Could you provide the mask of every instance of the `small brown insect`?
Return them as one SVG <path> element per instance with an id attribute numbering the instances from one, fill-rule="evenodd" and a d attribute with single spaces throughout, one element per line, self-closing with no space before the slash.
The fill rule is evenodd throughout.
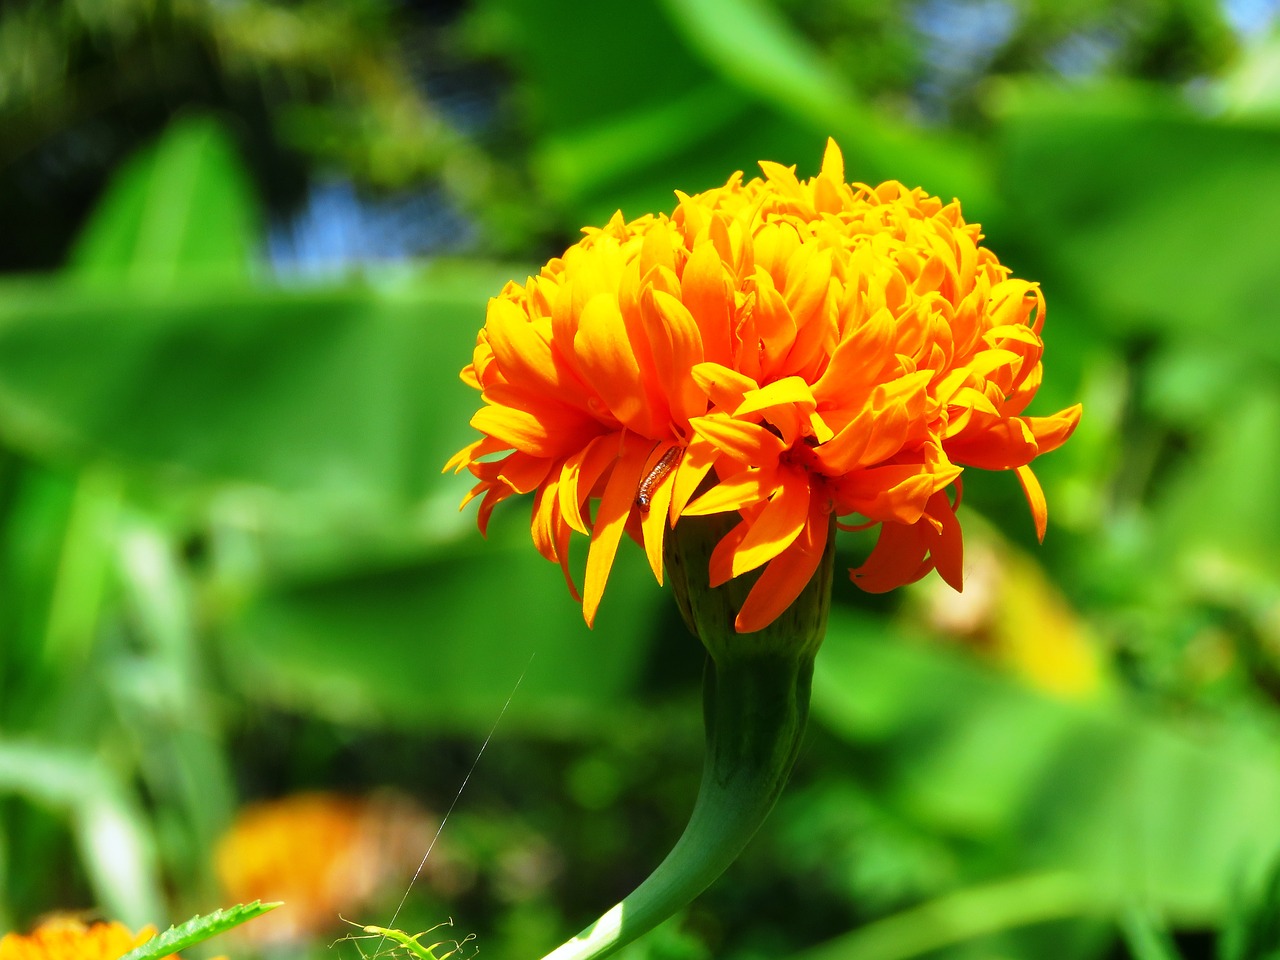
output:
<path id="1" fill-rule="evenodd" d="M 672 446 L 642 480 L 639 484 L 635 503 L 640 509 L 642 513 L 648 513 L 654 488 L 674 467 L 682 451 L 680 447 Z"/>

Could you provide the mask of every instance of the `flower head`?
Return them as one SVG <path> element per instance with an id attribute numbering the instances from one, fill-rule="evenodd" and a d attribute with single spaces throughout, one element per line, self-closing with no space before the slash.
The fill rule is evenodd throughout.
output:
<path id="1" fill-rule="evenodd" d="M 962 581 L 962 540 L 955 512 L 963 467 L 1016 470 L 1042 538 L 1047 506 L 1029 463 L 1066 440 L 1079 419 L 1079 406 L 1042 418 L 1022 414 L 1040 384 L 1044 301 L 1037 285 L 1012 277 L 952 204 L 892 181 L 876 187 L 846 183 L 840 149 L 829 141 L 819 176 L 801 182 L 793 169 L 762 161 L 763 180 L 734 175 L 724 186 L 692 196 L 679 193 L 675 213 L 625 221 L 619 213 L 522 284 L 511 283 L 491 302 L 463 381 L 481 391 L 484 404 L 470 423 L 484 435 L 454 456 L 448 466 L 473 473 L 482 532 L 497 504 L 513 494 L 533 492 L 532 536 L 539 552 L 562 567 L 572 594 L 579 596 L 568 565 L 572 531 L 591 537 L 581 598 L 587 623 L 593 622 L 623 532 L 641 544 L 660 583 L 664 537 L 684 517 L 724 513 L 738 519 L 709 557 L 711 587 L 756 569 L 761 571 L 736 618 L 738 632 L 756 632 L 774 620 L 802 591 L 821 561 L 833 514 L 852 528 L 881 527 L 876 547 L 851 576 L 863 589 L 880 593 L 936 571 L 957 590 Z"/>
<path id="2" fill-rule="evenodd" d="M 0 938 L 0 960 L 115 960 L 154 937 L 157 933 L 153 927 L 145 927 L 136 934 L 119 922 L 99 922 L 88 924 L 71 916 L 58 916 L 43 923 L 28 935 L 10 933 Z"/>

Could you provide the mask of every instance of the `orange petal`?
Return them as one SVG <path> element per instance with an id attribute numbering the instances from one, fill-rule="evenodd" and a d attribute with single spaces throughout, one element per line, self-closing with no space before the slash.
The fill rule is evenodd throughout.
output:
<path id="1" fill-rule="evenodd" d="M 794 469 L 779 471 L 780 483 L 777 490 L 750 525 L 738 547 L 717 566 L 714 557 L 710 572 L 710 585 L 714 587 L 767 563 L 787 549 L 806 524 L 810 505 L 810 483 L 806 472 Z"/>
<path id="2" fill-rule="evenodd" d="M 750 633 L 763 629 L 789 607 L 804 590 L 821 564 L 829 529 L 829 515 L 825 498 L 811 496 L 807 522 L 788 548 L 770 562 L 752 588 L 735 620 L 735 630 L 740 633 Z"/>
<path id="3" fill-rule="evenodd" d="M 963 541 L 961 527 L 946 492 L 942 491 L 930 498 L 927 514 L 941 525 L 936 532 L 930 529 L 925 535 L 933 565 L 943 580 L 958 592 L 963 588 Z"/>
<path id="4" fill-rule="evenodd" d="M 737 371 L 716 363 L 704 362 L 694 367 L 690 373 L 699 387 L 714 404 L 728 412 L 733 412 L 742 402 L 747 393 L 758 389 L 759 385 L 755 380 Z"/>
<path id="5" fill-rule="evenodd" d="M 720 455 L 714 446 L 705 441 L 696 441 L 687 447 L 673 473 L 672 484 L 673 492 L 668 514 L 669 526 L 674 527 L 677 521 Z"/>
<path id="6" fill-rule="evenodd" d="M 922 464 L 892 464 L 859 471 L 837 478 L 833 482 L 840 506 L 839 514 L 858 513 L 872 520 L 894 521 L 899 524 L 913 524 L 919 520 L 930 497 L 956 480 L 963 471 L 958 466 Z"/>
<path id="7" fill-rule="evenodd" d="M 517 305 L 505 299 L 490 299 L 484 331 L 506 381 L 518 384 L 532 392 L 576 406 L 585 406 L 582 386 L 570 372 L 557 366 L 548 338 L 551 334 L 550 323 L 543 321 L 546 331 L 541 331 Z"/>
<path id="8" fill-rule="evenodd" d="M 626 443 L 623 453 L 614 464 L 594 522 L 587 562 L 583 594 L 583 613 L 588 626 L 592 625 L 609 576 L 619 542 L 634 505 L 635 493 L 642 476 L 649 447 L 641 443 Z"/>
<path id="9" fill-rule="evenodd" d="M 1038 541 L 1043 542 L 1047 528 L 1047 502 L 1041 486 L 1031 467 L 1027 465 L 1016 467 L 1015 470 L 1027 500 L 1032 514 Z"/>
<path id="10" fill-rule="evenodd" d="M 688 308 L 669 293 L 656 290 L 642 299 L 642 315 L 645 319 L 657 376 L 668 401 L 675 424 L 681 427 L 691 418 L 707 413 L 707 399 L 691 376 L 692 369 L 703 361 L 703 347 L 699 328 Z"/>
<path id="11" fill-rule="evenodd" d="M 828 138 L 824 151 L 820 174 L 824 178 L 836 181 L 841 184 L 845 184 L 845 173 L 844 162 L 841 150 L 833 138 Z"/>
<path id="12" fill-rule="evenodd" d="M 785 405 L 794 407 L 807 416 L 811 412 L 816 410 L 817 403 L 808 384 L 801 377 L 792 376 L 775 381 L 757 389 L 751 389 L 744 394 L 741 402 L 731 413 L 736 417 L 742 417 L 752 413 L 765 413 L 776 407 Z"/>
<path id="13" fill-rule="evenodd" d="M 472 472 L 478 477 L 489 482 L 501 482 L 517 493 L 529 493 L 539 486 L 547 477 L 552 463 L 549 459 L 534 457 L 517 451 L 500 460 L 476 463 L 472 465 Z"/>
<path id="14" fill-rule="evenodd" d="M 599 422 L 556 403 L 547 403 L 536 413 L 495 402 L 481 407 L 471 419 L 471 426 L 494 437 L 509 446 L 533 456 L 555 459 L 567 455 L 582 445 L 591 435 L 599 432 Z"/>
<path id="15" fill-rule="evenodd" d="M 591 495 L 599 479 L 616 459 L 620 438 L 616 433 L 595 438 L 582 449 L 567 459 L 562 467 L 559 486 L 561 514 L 572 529 L 584 534 L 590 533 L 587 518 L 582 517 L 582 508 Z"/>
<path id="16" fill-rule="evenodd" d="M 747 468 L 718 483 L 682 511 L 682 516 L 708 515 L 742 509 L 765 501 L 774 493 L 776 481 L 776 471 L 757 468 Z"/>
<path id="17" fill-rule="evenodd" d="M 803 191 L 796 176 L 794 166 L 788 167 L 772 161 L 760 161 L 759 166 L 770 184 L 776 187 L 784 195 L 798 198 L 803 197 Z"/>
<path id="18" fill-rule="evenodd" d="M 711 443 L 726 455 L 745 464 L 764 466 L 774 464 L 787 448 L 784 441 L 764 427 L 750 422 L 713 414 L 691 420 L 690 425 L 698 435 Z"/>
<path id="19" fill-rule="evenodd" d="M 659 425 L 667 423 L 668 413 L 665 402 L 656 402 L 645 384 L 636 350 L 616 301 L 607 296 L 597 296 L 587 303 L 580 316 L 578 330 L 573 342 L 582 375 L 620 423 L 645 436 L 653 436 Z"/>
<path id="20" fill-rule="evenodd" d="M 733 359 L 731 322 L 734 298 L 727 271 L 719 253 L 709 238 L 704 238 L 695 243 L 683 272 L 681 299 L 698 324 L 706 359 L 720 364 L 731 364 Z"/>
<path id="21" fill-rule="evenodd" d="M 556 481 L 551 481 L 536 492 L 532 511 L 531 532 L 534 545 L 546 559 L 559 564 L 569 590 L 575 601 L 581 599 L 569 569 L 568 560 L 570 529 L 560 516 Z"/>
<path id="22" fill-rule="evenodd" d="M 945 441 L 946 453 L 952 461 L 959 464 L 992 470 L 1010 469 L 1030 462 L 1039 453 L 1036 439 L 1024 418 L 1005 418 L 988 424 L 980 433 L 971 428 L 953 439 Z"/>
<path id="23" fill-rule="evenodd" d="M 932 568 L 925 558 L 927 548 L 916 525 L 889 522 L 883 525 L 877 543 L 865 562 L 859 567 L 850 570 L 850 579 L 861 589 L 870 593 L 883 593 L 920 579 Z"/>
<path id="24" fill-rule="evenodd" d="M 1077 404 L 1049 417 L 1030 417 L 1022 418 L 1035 438 L 1038 454 L 1048 453 L 1065 443 L 1077 427 L 1082 413 L 1082 404 Z"/>
<path id="25" fill-rule="evenodd" d="M 485 436 L 468 445 L 454 455 L 446 464 L 441 472 L 447 472 L 451 470 L 458 472 L 487 455 L 508 449 L 507 445 L 492 437 Z"/>
<path id="26" fill-rule="evenodd" d="M 776 289 L 772 279 L 766 271 L 758 267 L 754 278 L 756 298 L 753 315 L 756 331 L 763 346 L 763 354 L 761 358 L 762 379 L 771 379 L 780 373 L 785 360 L 795 342 L 798 329 L 796 322 L 782 295 Z"/>
<path id="27" fill-rule="evenodd" d="M 665 470 L 653 484 L 649 494 L 648 506 L 642 510 L 642 522 L 643 545 L 652 571 L 659 585 L 663 584 L 663 542 L 667 527 L 668 513 L 674 490 L 674 468 Z M 671 451 L 679 449 L 673 443 L 660 443 L 652 450 L 644 465 L 644 477 L 648 478 Z"/>

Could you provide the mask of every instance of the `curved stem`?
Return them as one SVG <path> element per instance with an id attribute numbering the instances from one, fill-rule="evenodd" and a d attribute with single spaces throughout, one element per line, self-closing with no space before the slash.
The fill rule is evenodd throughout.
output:
<path id="1" fill-rule="evenodd" d="M 747 656 L 709 660 L 704 679 L 704 704 L 707 748 L 699 794 L 685 830 L 666 858 L 638 888 L 575 937 L 547 955 L 542 960 L 591 960 L 606 957 L 674 914 L 710 885 L 738 856 L 774 806 L 796 759 L 807 717 L 813 664 L 811 653 L 756 651 Z"/>
<path id="2" fill-rule="evenodd" d="M 739 521 L 736 513 L 682 518 L 665 542 L 664 557 L 682 617 L 709 653 L 703 686 L 706 747 L 702 780 L 690 820 L 671 852 L 639 887 L 580 934 L 547 955 L 542 960 L 597 960 L 613 953 L 686 906 L 730 866 L 755 833 L 776 802 L 794 765 L 807 719 L 814 659 L 825 634 L 834 559 L 834 517 L 829 523 L 825 547 L 814 574 L 797 599 L 765 629 L 744 635 L 735 632 L 735 618 L 761 571 L 754 571 L 712 588 L 709 582 L 709 564 L 716 546 Z"/>

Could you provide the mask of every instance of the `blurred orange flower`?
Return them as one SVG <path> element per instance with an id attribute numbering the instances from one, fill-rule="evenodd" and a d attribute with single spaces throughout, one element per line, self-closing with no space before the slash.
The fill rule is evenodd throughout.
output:
<path id="1" fill-rule="evenodd" d="M 77 918 L 66 916 L 59 916 L 41 923 L 30 935 L 8 934 L 0 938 L 0 960 L 115 960 L 154 937 L 157 933 L 154 927 L 146 926 L 136 934 L 119 922 L 98 922 L 87 924 Z M 177 960 L 177 955 L 170 955 L 169 960 Z"/>
<path id="2" fill-rule="evenodd" d="M 572 594 L 579 596 L 567 563 L 572 530 L 591 536 L 581 601 L 588 624 L 594 620 L 623 531 L 641 544 L 660 583 L 664 535 L 683 516 L 736 513 L 739 519 L 710 557 L 710 586 L 763 567 L 736 620 L 738 632 L 760 631 L 785 610 L 810 580 L 824 552 L 832 513 L 860 528 L 882 525 L 877 544 L 851 577 L 864 589 L 878 593 L 918 579 L 934 569 L 957 590 L 962 580 L 962 539 L 955 512 L 963 466 L 1016 471 L 1042 538 L 1047 505 L 1029 463 L 1067 440 L 1079 419 L 1079 405 L 1044 418 L 1022 415 L 1040 385 L 1044 300 L 1037 285 L 1012 277 L 952 204 L 892 181 L 876 187 L 846 183 L 840 150 L 829 141 L 819 176 L 801 182 L 793 169 L 762 161 L 763 179 L 735 175 L 722 187 L 679 199 L 675 213 L 625 221 L 620 212 L 521 285 L 512 282 L 491 302 L 463 381 L 482 392 L 483 405 L 470 422 L 483 436 L 449 460 L 478 479 L 466 501 L 482 495 L 477 523 L 485 531 L 494 506 L 513 494 L 534 492 L 532 534 L 540 553 L 561 565 Z"/>
<path id="3" fill-rule="evenodd" d="M 407 876 L 427 848 L 433 827 L 423 812 L 404 799 L 390 796 L 356 797 L 312 791 L 246 806 L 220 841 L 215 854 L 215 868 L 225 895 L 234 902 L 284 901 L 284 905 L 241 929 L 243 936 L 258 943 L 286 943 L 306 940 L 336 925 L 340 914 L 349 915 L 363 908 L 391 880 Z"/>

